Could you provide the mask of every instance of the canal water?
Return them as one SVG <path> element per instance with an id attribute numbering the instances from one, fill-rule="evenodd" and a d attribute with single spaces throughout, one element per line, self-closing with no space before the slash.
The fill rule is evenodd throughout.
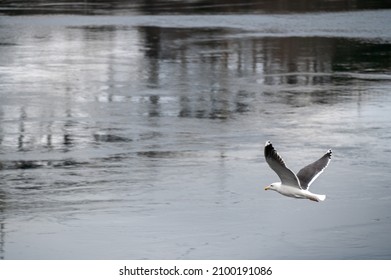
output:
<path id="1" fill-rule="evenodd" d="M 209 1 L 129 1 L 64 1 L 60 3 L 47 1 L 5 1 L 0 4 L 0 259 L 391 259 L 391 38 L 391 12 L 382 1 L 352 1 L 351 7 L 343 1 L 313 1 L 320 5 L 294 5 L 287 1 L 247 1 Z M 330 165 L 311 187 L 312 192 L 328 195 L 323 203 L 288 198 L 273 192 L 265 192 L 263 187 L 279 179 L 264 161 L 263 146 L 270 139 L 290 168 L 295 171 L 318 158 L 331 147 L 334 155 Z"/>

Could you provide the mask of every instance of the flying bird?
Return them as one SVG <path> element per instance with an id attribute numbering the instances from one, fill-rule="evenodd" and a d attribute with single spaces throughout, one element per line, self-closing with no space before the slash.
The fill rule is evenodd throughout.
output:
<path id="1" fill-rule="evenodd" d="M 332 151 L 330 149 L 318 160 L 304 167 L 296 174 L 290 169 L 286 165 L 284 161 L 277 152 L 270 141 L 267 141 L 264 149 L 264 153 L 266 161 L 269 165 L 277 174 L 281 181 L 273 183 L 266 187 L 265 190 L 273 190 L 283 195 L 290 197 L 301 199 L 307 199 L 318 202 L 325 201 L 326 195 L 314 194 L 309 191 L 309 187 L 314 181 L 324 170 L 328 165 L 331 159 Z"/>

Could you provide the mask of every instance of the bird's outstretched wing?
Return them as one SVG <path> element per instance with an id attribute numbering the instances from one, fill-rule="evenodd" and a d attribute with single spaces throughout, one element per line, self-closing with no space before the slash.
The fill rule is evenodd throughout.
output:
<path id="1" fill-rule="evenodd" d="M 264 152 L 265 157 L 266 161 L 269 165 L 277 174 L 280 179 L 282 184 L 287 185 L 294 187 L 301 188 L 299 180 L 295 174 L 295 173 L 290 170 L 285 164 L 284 160 L 282 159 L 274 148 L 271 142 L 267 141 L 265 145 Z"/>
<path id="2" fill-rule="evenodd" d="M 300 170 L 297 174 L 297 176 L 299 179 L 301 187 L 305 190 L 307 190 L 312 183 L 324 170 L 328 165 L 331 159 L 332 151 L 328 150 L 321 158 L 314 162 L 306 166 Z"/>

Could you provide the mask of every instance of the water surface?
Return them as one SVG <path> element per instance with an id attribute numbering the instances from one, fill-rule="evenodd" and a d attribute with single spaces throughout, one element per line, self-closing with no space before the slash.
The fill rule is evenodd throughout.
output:
<path id="1" fill-rule="evenodd" d="M 143 10 L 118 0 L 122 8 L 77 9 L 53 10 L 35 10 L 25 5 L 9 4 L 1 6 L 0 28 L 0 258 L 7 259 L 389 259 L 391 255 L 391 195 L 390 182 L 391 96 L 390 10 L 351 9 L 344 11 L 315 12 L 310 8 L 292 13 L 260 7 L 256 10 L 230 7 L 231 11 L 199 10 L 187 8 L 168 13 L 163 8 Z M 333 159 L 328 168 L 311 187 L 312 191 L 328 195 L 324 203 L 290 199 L 271 192 L 264 192 L 263 187 L 279 179 L 263 160 L 263 144 L 270 139 L 291 168 L 296 171 L 319 157 L 329 148 L 333 149 Z"/>

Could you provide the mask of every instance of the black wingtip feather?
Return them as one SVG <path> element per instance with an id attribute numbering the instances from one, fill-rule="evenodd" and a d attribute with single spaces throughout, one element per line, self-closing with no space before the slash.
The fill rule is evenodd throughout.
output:
<path id="1" fill-rule="evenodd" d="M 269 158 L 273 158 L 277 160 L 284 166 L 286 166 L 284 161 L 279 155 L 275 149 L 270 141 L 267 141 L 265 145 L 264 151 L 264 155 L 267 161 Z"/>
<path id="2" fill-rule="evenodd" d="M 269 139 L 267 142 L 266 140 L 265 146 L 272 145 L 272 144 Z"/>
<path id="3" fill-rule="evenodd" d="M 266 158 L 272 156 L 270 155 L 274 152 L 272 151 L 275 151 L 273 146 L 271 142 L 269 141 L 267 141 L 265 145 L 264 153 Z"/>

